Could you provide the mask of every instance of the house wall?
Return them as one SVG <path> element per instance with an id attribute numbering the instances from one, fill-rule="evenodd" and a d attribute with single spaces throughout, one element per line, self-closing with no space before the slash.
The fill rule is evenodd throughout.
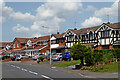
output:
<path id="1" fill-rule="evenodd" d="M 47 55 L 49 52 L 48 48 L 49 50 L 50 46 L 49 46 L 46 47 L 42 49 L 41 48 L 40 54 L 42 54 Z"/>

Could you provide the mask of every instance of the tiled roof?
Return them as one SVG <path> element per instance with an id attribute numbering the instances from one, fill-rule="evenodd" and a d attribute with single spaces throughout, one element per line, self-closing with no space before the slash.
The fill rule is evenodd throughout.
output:
<path id="1" fill-rule="evenodd" d="M 51 34 L 56 38 L 62 38 L 65 33 L 61 33 L 63 34 Z"/>
<path id="2" fill-rule="evenodd" d="M 34 41 L 36 42 L 37 41 L 48 40 L 50 39 L 50 35 L 45 36 L 39 37 Z"/>
<path id="3" fill-rule="evenodd" d="M 28 40 L 34 41 L 36 39 L 32 38 L 15 38 L 21 43 L 27 43 Z"/>
<path id="4" fill-rule="evenodd" d="M 100 26 L 95 26 L 95 27 L 83 28 L 78 30 L 70 29 L 67 30 L 71 31 L 76 34 L 84 34 L 90 31 L 90 30 L 94 31 L 98 29 Z"/>
<path id="5" fill-rule="evenodd" d="M 30 38 L 14 38 L 16 39 L 21 43 L 25 44 L 25 42 L 26 44 L 28 40 L 30 40 L 34 42 L 41 41 L 42 40 L 46 40 L 50 39 L 50 38 L 49 34 L 48 36 L 44 36 L 40 37 L 36 38 L 38 37 Z"/>
<path id="6" fill-rule="evenodd" d="M 116 22 L 118 23 L 103 23 L 114 29 L 120 29 L 120 22 Z"/>
<path id="7" fill-rule="evenodd" d="M 7 45 L 11 45 L 11 42 L 0 42 L 0 46 L 3 47 L 5 47 Z"/>
<path id="8" fill-rule="evenodd" d="M 71 31 L 76 34 L 85 34 L 89 32 L 91 29 L 91 31 L 95 31 L 102 25 L 98 25 L 100 26 L 96 26 L 87 28 L 78 29 L 80 30 L 69 29 L 67 30 Z M 105 24 L 114 29 L 120 29 L 120 22 L 116 23 L 102 23 Z"/>
<path id="9" fill-rule="evenodd" d="M 32 48 L 34 47 L 31 48 L 27 48 L 23 50 L 32 50 L 44 48 L 44 47 L 48 45 L 43 45 L 45 46 L 39 46 Z"/>

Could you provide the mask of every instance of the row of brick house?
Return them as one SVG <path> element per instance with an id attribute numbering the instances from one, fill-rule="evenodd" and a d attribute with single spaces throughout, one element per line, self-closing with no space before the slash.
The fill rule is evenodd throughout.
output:
<path id="1" fill-rule="evenodd" d="M 49 54 L 50 48 L 50 39 L 51 41 L 51 45 L 52 53 L 63 53 L 69 51 L 70 47 L 74 45 L 72 44 L 77 44 L 79 39 L 80 41 L 81 39 L 82 44 L 89 46 L 90 46 L 94 49 L 108 49 L 119 48 L 120 50 L 120 22 L 116 23 L 104 23 L 98 26 L 91 27 L 87 28 L 79 29 L 80 30 L 74 29 L 69 29 L 65 32 L 60 34 L 58 31 L 57 34 L 52 34 L 50 38 L 50 35 L 46 36 L 30 38 L 16 38 L 11 42 L 4 42 L 0 43 L 0 51 L 3 55 L 4 53 L 11 54 L 26 54 L 30 56 L 34 56 L 33 55 L 38 53 L 45 54 L 45 55 Z"/>

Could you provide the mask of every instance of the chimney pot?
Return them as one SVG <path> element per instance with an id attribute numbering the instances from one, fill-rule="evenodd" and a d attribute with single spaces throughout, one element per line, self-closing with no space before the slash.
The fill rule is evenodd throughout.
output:
<path id="1" fill-rule="evenodd" d="M 56 33 L 59 34 L 59 32 Z"/>
<path id="2" fill-rule="evenodd" d="M 74 28 L 74 30 L 77 30 L 77 28 Z"/>

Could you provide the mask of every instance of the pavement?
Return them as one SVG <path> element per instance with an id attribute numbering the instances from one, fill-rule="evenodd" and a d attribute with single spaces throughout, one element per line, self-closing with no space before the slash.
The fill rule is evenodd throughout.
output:
<path id="1" fill-rule="evenodd" d="M 48 79 L 52 80 L 61 79 L 61 78 L 67 80 L 67 79 L 69 80 L 71 79 L 80 80 L 80 78 L 85 79 L 87 78 L 88 80 L 88 78 L 93 79 L 100 78 L 100 79 L 101 80 L 101 78 L 105 78 L 109 78 L 109 80 L 114 78 L 118 78 L 118 72 L 106 73 L 99 73 L 86 71 L 80 70 L 73 70 L 72 68 L 68 67 L 62 68 L 64 67 L 57 67 L 51 66 L 50 67 L 49 62 L 46 62 L 38 64 L 37 65 L 36 61 L 31 61 L 20 63 L 22 62 L 16 61 L 18 62 L 14 61 L 16 62 L 7 62 L 3 63 L 2 67 L 3 71 L 2 71 L 3 73 L 2 78 L 35 78 Z"/>

